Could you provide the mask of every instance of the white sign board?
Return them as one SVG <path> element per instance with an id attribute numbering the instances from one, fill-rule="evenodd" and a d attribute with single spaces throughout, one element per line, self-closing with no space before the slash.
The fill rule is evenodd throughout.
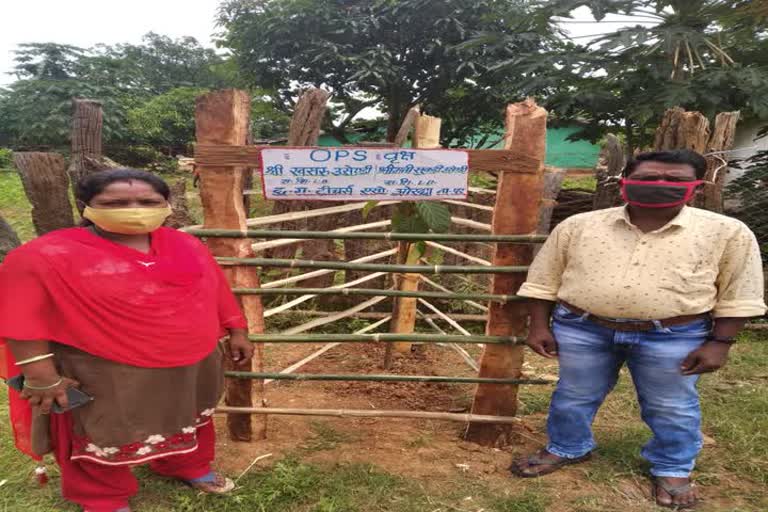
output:
<path id="1" fill-rule="evenodd" d="M 277 148 L 261 150 L 263 186 L 266 199 L 279 200 L 393 200 L 414 201 L 452 199 L 463 199 L 467 197 L 469 164 L 467 152 L 455 150 L 440 150 L 348 148 Z"/>

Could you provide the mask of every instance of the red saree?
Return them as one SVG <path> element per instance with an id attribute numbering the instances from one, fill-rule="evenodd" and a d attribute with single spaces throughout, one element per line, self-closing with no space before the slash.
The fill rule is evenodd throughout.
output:
<path id="1" fill-rule="evenodd" d="M 76 348 L 94 356 L 119 363 L 145 368 L 169 368 L 195 364 L 210 355 L 226 328 L 246 328 L 246 322 L 222 272 L 204 245 L 195 238 L 176 230 L 161 228 L 152 233 L 150 253 L 146 254 L 108 241 L 83 228 L 74 228 L 49 233 L 11 252 L 0 267 L 0 377 L 9 378 L 20 373 L 2 339 L 53 341 Z M 30 407 L 12 390 L 10 396 L 11 416 L 18 449 L 30 455 Z"/>

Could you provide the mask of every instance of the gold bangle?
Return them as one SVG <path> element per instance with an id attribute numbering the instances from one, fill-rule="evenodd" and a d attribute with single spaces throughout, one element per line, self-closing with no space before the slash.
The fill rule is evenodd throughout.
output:
<path id="1" fill-rule="evenodd" d="M 15 363 L 16 366 L 20 366 L 44 360 L 50 358 L 54 357 L 54 353 L 48 353 L 46 354 L 40 355 L 32 357 L 19 361 Z"/>
<path id="2" fill-rule="evenodd" d="M 57 382 L 51 385 L 47 386 L 40 387 L 36 386 L 31 386 L 26 383 L 26 380 L 24 383 L 24 387 L 31 390 L 38 391 L 50 390 L 60 385 L 63 381 L 63 377 L 60 377 Z"/>

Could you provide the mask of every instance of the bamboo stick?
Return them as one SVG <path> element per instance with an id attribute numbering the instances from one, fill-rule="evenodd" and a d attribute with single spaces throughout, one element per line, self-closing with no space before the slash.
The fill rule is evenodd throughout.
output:
<path id="1" fill-rule="evenodd" d="M 271 309 L 265 311 L 264 316 L 265 318 L 287 310 L 297 305 L 312 299 L 318 295 L 317 293 L 313 294 L 294 292 L 294 290 L 307 290 L 309 289 L 272 289 L 273 294 L 261 287 L 260 290 L 265 290 L 261 293 L 239 293 L 235 291 L 236 294 L 243 295 L 288 295 L 301 294 L 303 296 Z M 344 289 L 378 278 L 386 273 L 380 272 L 367 275 L 359 279 L 349 282 L 327 288 L 320 289 L 324 295 L 342 293 L 335 290 L 346 290 Z"/>
<path id="2" fill-rule="evenodd" d="M 375 297 L 362 303 L 356 305 L 351 308 L 329 316 L 315 319 L 295 327 L 283 331 L 284 334 L 289 335 L 302 333 L 317 327 L 343 319 L 363 310 L 373 306 L 387 299 L 387 297 L 382 296 L 380 297 Z"/>
<path id="3" fill-rule="evenodd" d="M 451 318 L 457 321 L 464 322 L 484 322 L 489 318 L 485 315 L 480 315 L 464 313 L 451 313 Z M 334 311 L 324 311 L 305 309 L 298 309 L 291 311 L 286 311 L 285 315 L 314 316 L 321 316 L 332 315 Z M 390 315 L 382 311 L 368 311 L 370 312 L 357 313 L 352 317 L 364 320 L 380 320 Z M 431 313 L 424 313 L 424 316 L 433 320 L 440 317 Z"/>
<path id="4" fill-rule="evenodd" d="M 366 374 L 362 375 L 344 374 L 289 374 L 269 372 L 233 372 L 225 372 L 226 377 L 242 379 L 264 379 L 300 381 L 340 381 L 363 382 L 419 382 L 423 383 L 492 384 L 541 385 L 552 384 L 551 380 L 537 379 L 519 379 L 464 377 L 438 376 L 404 375 L 386 375 Z"/>
<path id="5" fill-rule="evenodd" d="M 472 203 L 463 201 L 455 200 L 443 200 L 442 202 L 459 206 L 462 206 L 475 209 L 493 212 L 493 207 L 491 206 Z"/>
<path id="6" fill-rule="evenodd" d="M 455 293 L 447 288 L 431 280 L 425 276 L 421 274 L 421 280 L 433 287 L 444 292 L 449 293 Z M 476 308 L 487 313 L 488 307 L 473 301 L 469 300 L 463 300 L 463 302 Z M 487 316 L 485 319 L 487 320 Z"/>
<path id="7" fill-rule="evenodd" d="M 481 242 L 523 244 L 534 244 L 546 242 L 547 236 L 535 234 L 527 235 L 491 235 L 435 233 L 408 233 L 352 232 L 342 233 L 338 232 L 316 231 L 249 230 L 195 229 L 190 228 L 184 228 L 188 234 L 205 238 L 235 238 L 306 239 L 328 239 L 345 240 L 352 239 L 398 241 L 473 242 Z"/>
<path id="8" fill-rule="evenodd" d="M 444 320 L 461 333 L 466 336 L 471 336 L 471 333 L 465 329 L 457 322 L 441 311 L 430 303 L 423 299 L 417 299 L 421 304 L 425 306 Z"/>
<path id="9" fill-rule="evenodd" d="M 447 345 L 459 354 L 474 371 L 479 371 L 479 366 L 475 359 L 462 347 L 455 343 L 448 343 Z M 417 315 L 424 320 L 440 334 L 445 335 L 448 334 L 439 327 L 433 319 L 420 311 L 417 311 Z"/>
<path id="10" fill-rule="evenodd" d="M 453 342 L 458 343 L 508 345 L 522 344 L 526 338 L 511 336 L 487 336 L 473 335 L 469 336 L 459 335 L 441 335 L 417 333 L 409 334 L 378 333 L 357 335 L 351 334 L 306 334 L 298 335 L 268 334 L 250 335 L 249 339 L 254 342 L 267 343 L 312 343 L 338 341 L 344 343 L 371 343 L 405 341 L 411 340 L 423 343 L 442 343 Z"/>
<path id="11" fill-rule="evenodd" d="M 302 367 L 331 349 L 341 344 L 337 342 L 328 344 L 299 361 L 279 372 L 281 374 L 289 374 Z M 386 317 L 355 332 L 354 334 L 363 334 L 375 329 L 389 321 L 390 317 Z M 266 385 L 274 381 L 274 379 L 266 379 L 263 383 Z"/>
<path id="12" fill-rule="evenodd" d="M 406 297 L 453 300 L 473 299 L 490 301 L 503 304 L 526 301 L 526 298 L 514 295 L 492 294 L 453 293 L 418 291 L 384 290 L 380 289 L 348 288 L 343 289 L 335 288 L 294 288 L 274 289 L 252 288 L 234 288 L 233 292 L 237 295 L 329 295 L 358 296 L 367 296 Z M 269 315 L 265 313 L 266 317 L 282 311 L 269 310 Z"/>
<path id="13" fill-rule="evenodd" d="M 420 274 L 454 274 L 458 273 L 489 274 L 505 274 L 524 273 L 528 272 L 528 266 L 497 266 L 491 265 L 485 266 L 455 265 L 405 265 L 362 263 L 353 263 L 333 261 L 326 261 L 256 258 L 243 258 L 221 257 L 216 260 L 224 267 L 250 266 L 284 268 L 311 268 L 368 271 L 378 271 L 391 273 L 396 272 Z"/>
<path id="14" fill-rule="evenodd" d="M 520 418 L 483 415 L 464 413 L 427 412 L 417 411 L 383 410 L 321 409 L 285 408 L 261 408 L 229 407 L 223 406 L 217 408 L 216 413 L 230 413 L 276 415 L 314 416 L 331 417 L 396 418 L 442 420 L 459 422 L 490 423 L 512 424 L 521 422 Z"/>
<path id="15" fill-rule="evenodd" d="M 444 245 L 434 242 L 424 242 L 429 246 L 439 249 L 451 254 L 458 256 L 467 260 L 487 266 L 492 265 L 489 261 L 473 256 Z"/>
<path id="16" fill-rule="evenodd" d="M 493 227 L 489 224 L 482 223 L 467 219 L 452 216 L 451 221 L 455 224 L 468 227 L 479 230 L 491 232 Z"/>
<path id="17" fill-rule="evenodd" d="M 337 272 L 334 270 L 319 270 L 273 281 L 262 285 L 261 288 L 276 288 L 282 286 L 325 275 Z M 389 249 L 391 250 L 384 251 L 371 255 L 349 261 L 351 263 L 363 263 L 378 260 L 395 254 L 397 249 Z"/>
<path id="18" fill-rule="evenodd" d="M 477 187 L 470 187 L 467 189 L 471 192 L 481 194 L 491 195 L 495 195 L 496 194 L 496 190 Z"/>
<path id="19" fill-rule="evenodd" d="M 359 232 L 371 229 L 375 229 L 389 227 L 391 223 L 391 220 L 384 220 L 360 225 L 350 226 L 329 231 L 328 233 L 342 233 Z M 254 252 L 259 252 L 267 249 L 289 245 L 302 242 L 305 239 L 297 238 L 291 239 L 273 240 L 255 243 L 251 246 Z"/>
<path id="20" fill-rule="evenodd" d="M 321 216 L 343 213 L 359 210 L 361 210 L 366 206 L 367 202 L 357 202 L 336 206 L 312 209 L 313 210 L 298 211 L 247 219 L 246 220 L 246 225 L 252 227 L 276 224 L 289 221 L 300 220 Z M 188 232 L 201 229 L 203 225 L 191 225 L 181 230 Z M 383 201 L 378 204 L 379 207 L 391 205 L 399 203 L 399 201 Z"/>

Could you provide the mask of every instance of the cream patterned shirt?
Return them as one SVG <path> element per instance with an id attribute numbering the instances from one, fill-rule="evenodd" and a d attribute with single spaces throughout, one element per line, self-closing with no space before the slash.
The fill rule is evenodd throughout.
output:
<path id="1" fill-rule="evenodd" d="M 740 221 L 701 209 L 685 207 L 679 215 L 659 230 L 644 233 L 632 224 L 624 207 L 591 212 L 570 217 L 556 227 L 538 254 L 518 295 L 551 301 L 561 300 L 601 317 L 648 320 L 711 312 L 716 317 L 751 317 L 763 315 L 766 310 L 763 292 L 764 285 L 760 250 L 754 234 Z"/>

